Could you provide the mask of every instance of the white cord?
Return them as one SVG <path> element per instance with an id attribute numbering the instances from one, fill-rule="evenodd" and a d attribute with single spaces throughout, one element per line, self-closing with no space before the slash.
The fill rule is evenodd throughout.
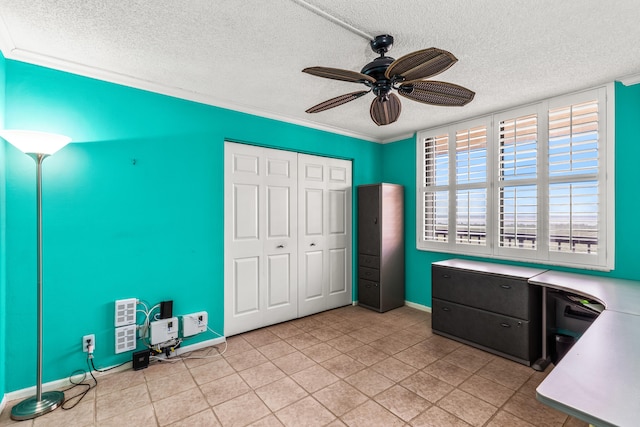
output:
<path id="1" fill-rule="evenodd" d="M 224 355 L 227 350 L 227 342 L 225 338 L 224 345 L 224 349 L 221 351 L 215 346 L 210 347 L 210 348 L 206 355 L 200 356 L 182 355 L 178 357 L 184 360 L 185 359 L 202 359 L 217 358 L 223 355 Z M 211 351 L 213 351 L 213 349 L 214 349 L 218 350 L 217 354 L 210 355 Z"/>
<path id="2" fill-rule="evenodd" d="M 225 354 L 227 350 L 227 341 L 225 337 L 212 329 L 208 325 L 207 327 L 208 330 L 219 337 L 224 338 L 224 348 L 221 352 L 216 346 L 211 346 L 207 354 L 203 356 L 179 356 L 180 358 L 185 359 L 201 359 L 216 358 L 221 356 Z M 210 355 L 208 354 L 214 349 L 218 350 L 218 354 Z"/>
<path id="3" fill-rule="evenodd" d="M 145 302 L 141 300 L 137 300 L 137 304 L 143 305 L 147 312 L 149 311 L 148 306 Z"/>

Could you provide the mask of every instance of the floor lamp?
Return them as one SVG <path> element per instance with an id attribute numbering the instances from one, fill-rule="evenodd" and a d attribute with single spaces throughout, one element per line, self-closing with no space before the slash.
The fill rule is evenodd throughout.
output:
<path id="1" fill-rule="evenodd" d="M 62 404 L 64 400 L 64 393 L 59 391 L 42 392 L 42 364 L 43 342 L 43 290 L 42 281 L 43 277 L 42 260 L 42 163 L 45 158 L 59 150 L 70 142 L 70 138 L 62 135 L 34 131 L 12 130 L 0 130 L 0 136 L 36 161 L 37 167 L 36 181 L 37 187 L 37 357 L 36 380 L 36 395 L 21 402 L 13 407 L 11 413 L 11 418 L 15 420 L 26 420 L 40 416 L 52 411 Z"/>

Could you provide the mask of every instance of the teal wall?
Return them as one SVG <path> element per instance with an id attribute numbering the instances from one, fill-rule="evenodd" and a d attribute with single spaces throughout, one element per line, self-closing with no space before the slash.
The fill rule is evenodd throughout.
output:
<path id="1" fill-rule="evenodd" d="M 82 335 L 96 333 L 96 364 L 103 367 L 130 359 L 130 353 L 114 355 L 113 303 L 116 299 L 136 297 L 153 303 L 172 298 L 176 314 L 207 310 L 212 329 L 223 332 L 223 143 L 225 139 L 353 160 L 354 185 L 381 181 L 382 145 L 191 102 L 9 60 L 6 64 L 6 127 L 60 132 L 72 136 L 74 142 L 43 162 L 44 295 L 44 382 L 67 377 L 73 370 L 87 366 L 80 350 Z M 8 322 L 6 355 L 6 393 L 35 384 L 35 215 L 35 166 L 32 159 L 6 144 L 7 275 L 6 292 L 7 305 L 0 314 Z M 185 343 L 214 338 L 213 334 L 203 334 Z"/>
<path id="2" fill-rule="evenodd" d="M 420 251 L 415 249 L 415 137 L 382 145 L 89 79 L 1 58 L 0 97 L 5 128 L 23 128 L 68 134 L 75 142 L 44 162 L 45 304 L 45 382 L 66 377 L 74 370 L 85 366 L 84 356 L 79 350 L 83 334 L 97 334 L 96 363 L 103 367 L 127 360 L 131 354 L 113 355 L 113 300 L 135 296 L 151 303 L 173 298 L 175 313 L 208 310 L 212 329 L 223 331 L 223 143 L 224 139 L 354 160 L 354 185 L 385 181 L 405 185 L 407 301 L 431 306 L 430 263 L 453 255 Z M 0 144 L 0 395 L 33 385 L 35 381 L 35 199 L 35 166 L 32 160 L 4 142 Z M 616 269 L 610 273 L 579 272 L 640 280 L 640 267 L 636 267 L 634 248 L 640 236 L 634 216 L 640 209 L 636 186 L 636 167 L 640 146 L 634 127 L 640 114 L 640 85 L 628 87 L 616 84 Z M 214 336 L 200 336 L 186 343 L 190 344 Z"/>
<path id="3" fill-rule="evenodd" d="M 616 82 L 615 89 L 615 134 L 616 229 L 615 238 L 615 269 L 606 273 L 565 268 L 542 266 L 544 268 L 635 280 L 640 280 L 640 266 L 636 252 L 637 243 L 640 239 L 640 229 L 637 225 L 637 214 L 640 210 L 638 163 L 640 156 L 640 137 L 637 131 L 637 125 L 640 118 L 640 84 L 628 87 Z M 431 288 L 430 263 L 459 256 L 449 254 L 416 250 L 416 227 L 416 184 L 415 173 L 416 157 L 415 138 L 410 138 L 383 146 L 383 181 L 405 185 L 406 275 L 406 300 L 431 307 Z M 530 266 L 541 266 L 535 264 L 515 263 L 502 260 L 494 260 L 498 262 Z M 491 259 L 480 259 L 486 261 Z"/>
<path id="4" fill-rule="evenodd" d="M 6 187 L 5 148 L 5 143 L 0 140 L 0 403 L 5 395 L 5 366 L 6 344 L 5 340 L 6 332 L 6 227 Z M 6 62 L 4 57 L 0 52 L 0 128 L 4 128 L 5 104 L 5 66 Z"/>

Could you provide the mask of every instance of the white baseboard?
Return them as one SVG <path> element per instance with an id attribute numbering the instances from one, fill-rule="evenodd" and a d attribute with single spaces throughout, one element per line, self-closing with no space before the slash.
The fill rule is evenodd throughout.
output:
<path id="1" fill-rule="evenodd" d="M 0 413 L 8 401 L 25 398 L 35 395 L 36 391 L 36 386 L 34 386 L 18 390 L 5 394 L 0 404 Z M 226 341 L 226 337 L 217 338 L 200 342 L 190 345 L 178 348 L 176 351 L 176 355 L 178 355 L 194 351 L 222 343 Z M 70 378 L 65 378 L 48 382 L 42 385 L 42 390 L 46 392 L 47 391 L 56 390 L 71 385 Z M 97 378 L 130 369 L 132 366 L 132 362 L 128 362 L 111 370 L 112 367 L 101 368 L 102 370 L 111 369 L 107 372 L 100 372 L 94 371 L 94 376 Z M 163 358 L 164 354 L 157 357 Z"/>
<path id="2" fill-rule="evenodd" d="M 1 414 L 6 405 L 7 400 L 6 395 L 4 395 L 3 393 L 2 398 L 0 401 L 0 412 Z"/>
<path id="3" fill-rule="evenodd" d="M 412 308 L 430 313 L 432 312 L 432 311 L 431 307 L 407 301 L 405 301 L 405 305 Z"/>

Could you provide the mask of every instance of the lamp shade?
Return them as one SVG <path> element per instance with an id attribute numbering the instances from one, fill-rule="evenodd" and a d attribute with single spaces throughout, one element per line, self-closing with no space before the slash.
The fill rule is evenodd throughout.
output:
<path id="1" fill-rule="evenodd" d="M 26 154 L 40 154 L 49 155 L 53 154 L 62 148 L 70 142 L 71 138 L 63 135 L 36 131 L 22 130 L 0 130 L 0 136 L 7 141 Z"/>

